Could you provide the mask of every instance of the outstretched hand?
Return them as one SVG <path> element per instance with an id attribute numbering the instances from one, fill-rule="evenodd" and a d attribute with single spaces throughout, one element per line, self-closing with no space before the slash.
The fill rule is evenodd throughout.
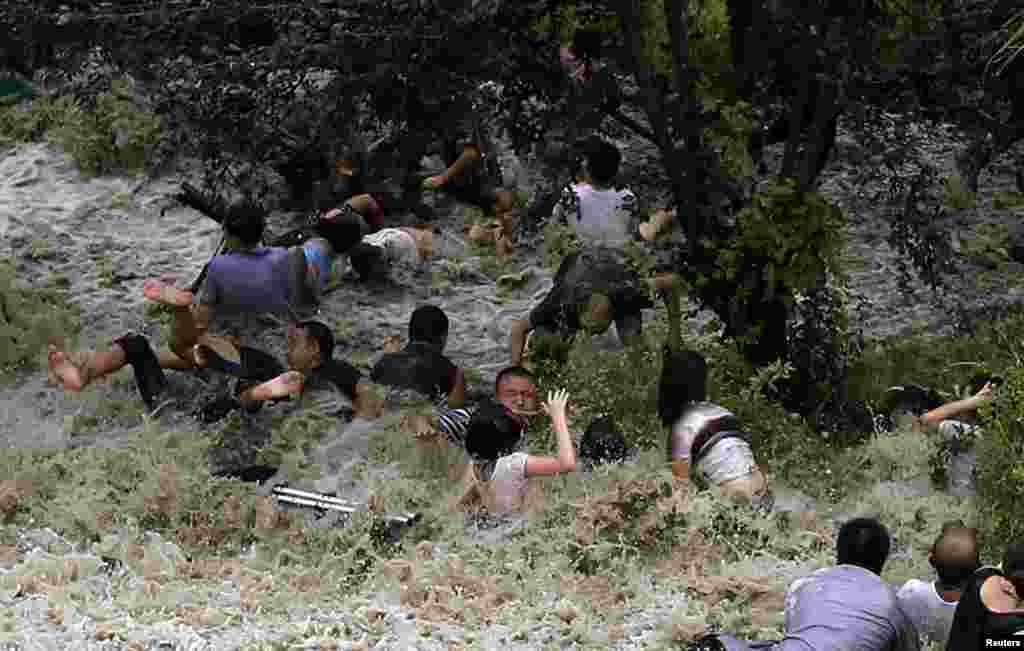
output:
<path id="1" fill-rule="evenodd" d="M 554 419 L 557 415 L 565 418 L 569 395 L 565 389 L 559 389 L 559 390 L 548 393 L 548 399 L 542 405 L 545 412 Z"/>
<path id="2" fill-rule="evenodd" d="M 991 382 L 988 382 L 982 387 L 974 397 L 980 401 L 987 401 L 993 397 L 993 387 Z"/>

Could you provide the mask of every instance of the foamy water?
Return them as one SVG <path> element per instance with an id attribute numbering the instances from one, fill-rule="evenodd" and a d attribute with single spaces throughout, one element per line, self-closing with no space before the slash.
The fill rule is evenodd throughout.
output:
<path id="1" fill-rule="evenodd" d="M 82 333 L 68 348 L 106 349 L 112 339 L 132 330 L 148 335 L 156 348 L 165 348 L 163 328 L 144 319 L 143 280 L 168 273 L 177 277 L 179 286 L 189 284 L 218 245 L 220 226 L 193 210 L 179 205 L 169 197 L 180 188 L 181 175 L 153 179 L 123 176 L 89 177 L 80 173 L 60 148 L 43 142 L 9 147 L 0 153 L 0 229 L 17 265 L 18 282 L 45 287 L 58 274 L 68 281 L 67 299 L 82 310 Z M 409 315 L 419 305 L 430 301 L 448 312 L 452 323 L 447 352 L 459 366 L 481 370 L 485 386 L 508 359 L 507 337 L 511 321 L 524 315 L 550 284 L 550 273 L 530 262 L 537 254 L 531 250 L 519 251 L 511 272 L 530 267 L 530 279 L 523 288 L 499 298 L 479 268 L 479 259 L 468 256 L 461 236 L 467 208 L 445 199 L 438 204 L 445 253 L 460 256 L 468 272 L 443 289 L 432 286 L 433 273 L 396 272 L 388 287 L 368 287 L 345 277 L 323 302 L 320 316 L 339 336 L 337 355 L 365 364 L 378 354 L 385 335 L 396 334 L 405 337 Z M 71 439 L 66 422 L 77 416 L 92 416 L 105 400 L 138 400 L 129 368 L 79 394 L 66 394 L 58 387 L 48 385 L 45 370 L 23 372 L 0 402 L 0 434 L 8 445 L 65 445 Z M 284 338 L 280 327 L 269 325 L 246 342 L 283 356 Z M 104 430 L 114 438 L 120 425 L 130 426 L 132 418 L 120 423 L 104 421 Z M 272 226 L 287 228 L 287 216 L 274 216 Z M 179 384 L 192 382 L 190 376 L 169 372 Z M 445 264 L 438 258 L 431 271 L 442 272 Z M 184 386 L 183 393 L 203 388 Z"/>

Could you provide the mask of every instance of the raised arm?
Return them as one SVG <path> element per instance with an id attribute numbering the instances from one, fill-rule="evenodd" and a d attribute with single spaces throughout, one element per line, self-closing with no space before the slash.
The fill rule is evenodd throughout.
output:
<path id="1" fill-rule="evenodd" d="M 928 412 L 919 418 L 918 424 L 922 427 L 938 425 L 943 421 L 965 413 L 973 412 L 992 397 L 992 385 L 988 383 L 976 394 L 968 398 L 948 403 Z"/>
<path id="2" fill-rule="evenodd" d="M 465 403 L 465 375 L 461 368 L 456 367 L 455 372 L 455 377 L 452 389 L 448 396 L 447 403 L 451 408 L 457 408 L 462 407 Z"/>
<path id="3" fill-rule="evenodd" d="M 510 365 L 517 366 L 521 365 L 527 335 L 531 328 L 527 319 L 521 319 L 513 322 L 511 327 L 510 344 Z"/>
<path id="4" fill-rule="evenodd" d="M 553 428 L 558 438 L 558 453 L 556 457 L 527 456 L 526 464 L 526 477 L 553 475 L 573 471 L 576 466 L 575 447 L 569 432 L 566 410 L 568 398 L 568 394 L 563 388 L 553 393 L 549 393 L 548 400 L 543 406 L 545 411 L 550 415 Z"/>

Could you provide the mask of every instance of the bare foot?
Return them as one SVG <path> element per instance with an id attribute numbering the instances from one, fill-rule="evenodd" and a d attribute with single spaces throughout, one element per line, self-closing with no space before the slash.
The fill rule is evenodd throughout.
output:
<path id="1" fill-rule="evenodd" d="M 429 229 L 414 229 L 413 236 L 416 243 L 417 250 L 421 258 L 428 258 L 432 255 L 433 235 L 433 231 Z"/>
<path id="2" fill-rule="evenodd" d="M 49 378 L 52 383 L 61 383 L 66 390 L 76 392 L 81 390 L 84 386 L 84 382 L 80 370 L 68 360 L 66 355 L 63 351 L 58 349 L 55 345 L 51 344 L 48 348 L 48 364 Z"/>
<path id="3" fill-rule="evenodd" d="M 244 398 L 257 401 L 278 399 L 298 393 L 302 390 L 304 379 L 302 373 L 295 371 L 288 371 L 271 380 L 251 388 L 243 394 Z"/>
<path id="4" fill-rule="evenodd" d="M 643 239 L 647 241 L 652 241 L 656 235 L 655 225 L 648 222 L 644 222 L 639 225 L 639 231 Z"/>
<path id="5" fill-rule="evenodd" d="M 193 296 L 191 292 L 176 288 L 158 279 L 152 279 L 146 281 L 144 285 L 144 296 L 154 301 L 173 306 L 188 307 L 192 302 Z"/>
<path id="6" fill-rule="evenodd" d="M 386 353 L 393 353 L 401 351 L 401 340 L 399 336 L 395 335 L 391 335 L 385 338 L 383 346 L 383 351 Z"/>

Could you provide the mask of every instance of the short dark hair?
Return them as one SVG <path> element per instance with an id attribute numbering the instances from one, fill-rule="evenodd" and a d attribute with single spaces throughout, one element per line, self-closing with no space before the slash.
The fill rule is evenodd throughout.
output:
<path id="1" fill-rule="evenodd" d="M 465 440 L 465 449 L 472 459 L 482 461 L 492 461 L 514 452 L 522 436 L 522 425 L 508 413 L 503 405 L 493 400 L 488 399 L 481 402 L 474 412 L 468 425 Z"/>
<path id="2" fill-rule="evenodd" d="M 265 227 L 265 209 L 256 202 L 246 200 L 233 204 L 228 208 L 224 223 L 224 227 L 228 235 L 238 238 L 244 244 L 248 246 L 255 246 L 262 240 Z"/>
<path id="3" fill-rule="evenodd" d="M 852 519 L 843 524 L 839 531 L 837 538 L 837 563 L 853 565 L 866 569 L 880 575 L 890 552 L 891 538 L 889 533 L 885 526 L 876 519 L 863 517 Z"/>
<path id="4" fill-rule="evenodd" d="M 966 527 L 962 520 L 957 520 L 944 523 L 940 534 L 933 545 L 929 561 L 937 573 L 941 584 L 945 588 L 962 587 L 981 565 L 978 554 L 976 529 Z"/>
<path id="5" fill-rule="evenodd" d="M 313 320 L 304 321 L 299 324 L 306 332 L 308 335 L 317 341 L 322 362 L 326 362 L 332 359 L 335 345 L 335 339 L 331 329 L 321 322 Z"/>
<path id="6" fill-rule="evenodd" d="M 1017 543 L 1009 545 L 1004 556 L 1002 567 L 1003 572 L 1007 577 L 1020 576 L 1024 576 L 1024 544 Z"/>
<path id="7" fill-rule="evenodd" d="M 594 181 L 601 184 L 610 184 L 618 174 L 621 161 L 621 154 L 618 147 L 604 140 L 589 147 L 585 153 L 587 161 L 589 174 Z"/>
<path id="8" fill-rule="evenodd" d="M 570 47 L 573 53 L 580 59 L 584 61 L 589 61 L 596 58 L 600 55 L 601 48 L 602 34 L 598 31 L 591 29 L 579 29 L 574 32 L 572 43 Z"/>
<path id="9" fill-rule="evenodd" d="M 449 319 L 443 310 L 439 307 L 430 304 L 420 306 L 412 313 L 409 324 L 409 341 L 424 342 L 440 345 L 449 332 Z"/>
<path id="10" fill-rule="evenodd" d="M 602 416 L 593 420 L 581 439 L 579 446 L 579 456 L 596 464 L 619 462 L 624 460 L 628 453 L 628 447 L 624 437 L 611 416 Z"/>
<path id="11" fill-rule="evenodd" d="M 497 374 L 495 382 L 495 393 L 497 391 L 503 381 L 509 377 L 521 377 L 527 379 L 532 383 L 536 384 L 535 376 L 527 368 L 520 366 L 511 366 L 503 369 Z"/>
<path id="12" fill-rule="evenodd" d="M 688 405 L 706 400 L 707 365 L 703 356 L 696 352 L 687 350 L 673 352 L 666 348 L 664 355 L 661 375 L 658 392 L 658 414 L 664 427 L 670 427 L 676 422 Z"/>
<path id="13" fill-rule="evenodd" d="M 382 248 L 360 241 L 349 249 L 348 254 L 353 269 L 362 281 L 386 276 L 390 268 L 389 264 Z"/>

